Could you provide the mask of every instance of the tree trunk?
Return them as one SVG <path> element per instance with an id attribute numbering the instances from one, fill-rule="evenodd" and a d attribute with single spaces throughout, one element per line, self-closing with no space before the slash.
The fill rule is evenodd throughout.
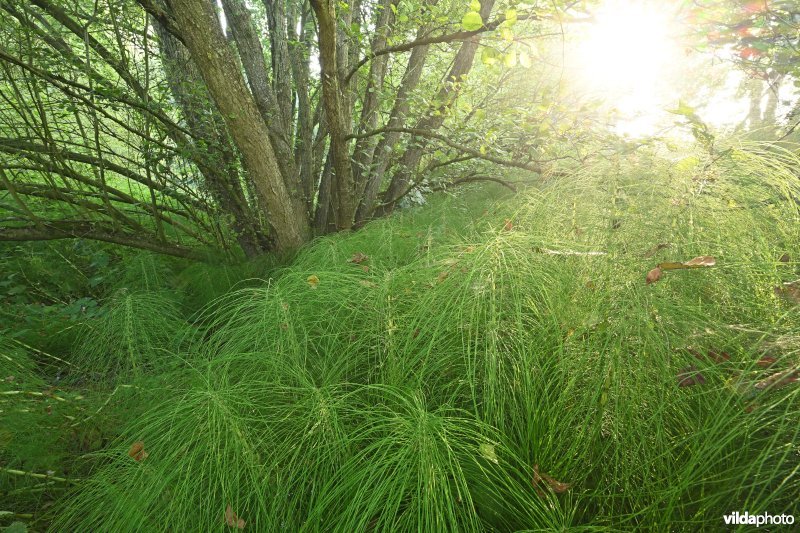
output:
<path id="1" fill-rule="evenodd" d="M 335 214 L 337 230 L 346 230 L 352 228 L 356 206 L 356 193 L 346 137 L 349 133 L 349 118 L 345 113 L 345 99 L 341 91 L 342 86 L 340 82 L 337 52 L 337 21 L 334 0 L 310 0 L 317 18 L 319 27 L 319 42 L 323 99 L 328 128 L 330 136 L 332 164 L 335 179 L 332 189 L 335 199 L 336 210 Z"/>
<path id="2" fill-rule="evenodd" d="M 193 147 L 195 153 L 193 157 L 198 163 L 207 187 L 223 211 L 231 214 L 238 242 L 248 257 L 254 257 L 265 251 L 268 242 L 261 235 L 256 218 L 250 209 L 241 186 L 238 170 L 238 161 L 224 126 L 224 120 L 215 109 L 211 114 L 207 111 L 210 100 L 200 75 L 185 47 L 157 21 L 153 24 L 159 37 L 163 65 L 173 98 L 183 114 L 186 123 L 194 138 L 203 140 L 207 146 L 203 148 Z"/>
<path id="3" fill-rule="evenodd" d="M 380 91 L 382 87 L 388 60 L 388 54 L 373 59 L 370 66 L 357 134 L 376 129 L 380 102 Z M 366 186 L 374 153 L 375 139 L 370 136 L 357 139 L 353 154 L 353 170 L 355 187 L 361 197 Z M 394 21 L 394 11 L 390 8 L 392 0 L 382 0 L 379 6 L 379 12 L 376 24 L 376 33 L 371 45 L 371 50 L 378 50 L 385 47 Z"/>
<path id="4" fill-rule="evenodd" d="M 298 209 L 299 203 L 292 198 L 282 175 L 269 139 L 269 133 L 239 70 L 232 51 L 225 40 L 213 5 L 206 0 L 169 0 L 178 30 L 198 67 L 213 99 L 222 114 L 234 142 L 242 155 L 244 166 L 264 207 L 268 210 L 270 223 L 274 232 L 277 249 L 282 250 L 297 248 L 307 240 L 310 234 L 309 224 L 303 208 Z"/>
<path id="5" fill-rule="evenodd" d="M 371 160 L 372 167 L 366 178 L 364 187 L 356 216 L 356 224 L 361 225 L 369 219 L 372 215 L 381 185 L 390 161 L 393 147 L 399 140 L 401 133 L 396 131 L 391 131 L 383 136 L 375 146 Z M 412 49 L 409 59 L 386 126 L 388 128 L 404 128 L 406 116 L 409 110 L 409 97 L 418 85 L 429 49 L 429 45 L 421 45 Z M 420 39 L 430 31 L 429 25 L 419 28 L 416 39 Z M 428 5 L 434 5 L 437 0 L 430 0 Z"/>
<path id="6" fill-rule="evenodd" d="M 249 11 L 242 0 L 222 0 L 222 4 L 253 96 L 260 113 L 269 131 L 271 143 L 283 175 L 288 180 L 294 180 L 295 174 L 290 137 L 291 133 L 289 125 L 285 123 L 274 92 L 272 88 L 264 59 L 264 52 L 253 21 Z"/>
<path id="7" fill-rule="evenodd" d="M 286 25 L 285 0 L 263 0 L 269 23 L 273 80 L 282 122 L 285 131 L 290 131 L 292 120 L 291 108 L 292 110 L 291 68 L 288 43 L 288 37 Z"/>
<path id="8" fill-rule="evenodd" d="M 460 84 L 471 69 L 479 44 L 479 37 L 475 36 L 472 40 L 463 42 L 457 53 L 452 66 L 437 95 L 433 100 L 437 105 L 426 114 L 416 125 L 413 129 L 433 132 L 440 128 L 446 117 L 446 111 L 453 103 L 460 90 Z M 428 142 L 425 138 L 420 138 L 415 142 L 411 140 L 409 148 L 403 155 L 397 172 L 393 177 L 389 187 L 384 196 L 383 205 L 379 211 L 382 215 L 392 211 L 397 200 L 402 196 L 409 185 L 410 181 L 418 166 Z M 495 0 L 482 0 L 480 14 L 483 20 L 488 20 Z"/>
<path id="9" fill-rule="evenodd" d="M 297 36 L 297 44 L 291 47 L 290 56 L 297 97 L 297 131 L 294 149 L 296 166 L 298 171 L 301 188 L 306 201 L 306 208 L 309 213 L 313 212 L 314 189 L 316 185 L 317 172 L 314 163 L 314 152 L 313 148 L 314 132 L 314 122 L 312 118 L 312 105 L 309 93 L 309 80 L 310 76 L 309 61 L 309 52 L 313 38 L 313 33 L 306 28 L 306 11 L 300 17 L 300 32 Z"/>

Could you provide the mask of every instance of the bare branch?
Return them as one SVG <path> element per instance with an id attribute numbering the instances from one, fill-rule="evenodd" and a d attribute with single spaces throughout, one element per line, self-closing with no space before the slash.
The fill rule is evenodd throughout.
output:
<path id="1" fill-rule="evenodd" d="M 62 220 L 58 221 L 40 221 L 42 229 L 32 226 L 8 227 L 0 227 L 0 241 L 36 241 L 81 238 L 106 242 L 142 249 L 166 255 L 196 260 L 203 260 L 208 258 L 200 250 L 181 245 L 157 241 L 118 231 L 109 225 L 88 221 L 73 221 Z"/>

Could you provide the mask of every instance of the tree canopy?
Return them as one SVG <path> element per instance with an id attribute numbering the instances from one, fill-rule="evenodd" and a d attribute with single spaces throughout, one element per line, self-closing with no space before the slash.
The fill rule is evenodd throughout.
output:
<path id="1" fill-rule="evenodd" d="M 421 177 L 437 169 L 443 180 L 481 179 L 479 174 L 461 175 L 459 162 L 480 160 L 541 173 L 551 159 L 517 131 L 500 131 L 484 118 L 511 91 L 506 84 L 516 68 L 531 67 L 532 42 L 551 26 L 544 20 L 558 17 L 573 6 L 556 2 L 546 7 L 436 1 L 393 3 L 389 1 L 313 2 L 178 1 L 30 2 L 8 0 L 0 12 L 2 120 L 2 189 L 9 193 L 2 206 L 12 214 L 3 221 L 0 239 L 28 240 L 76 237 L 103 240 L 180 256 L 198 256 L 200 248 L 223 250 L 239 245 L 248 256 L 296 248 L 312 236 L 353 227 L 390 212 L 420 186 Z M 475 82 L 475 64 L 496 69 Z M 532 119 L 531 113 L 522 112 L 516 119 Z"/>

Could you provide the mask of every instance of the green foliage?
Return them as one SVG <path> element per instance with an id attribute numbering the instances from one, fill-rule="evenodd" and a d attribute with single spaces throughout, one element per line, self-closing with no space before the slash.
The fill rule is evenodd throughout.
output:
<path id="1" fill-rule="evenodd" d="M 134 292 L 123 288 L 114 293 L 104 307 L 104 312 L 100 317 L 85 321 L 72 361 L 82 375 L 88 375 L 95 379 L 108 379 L 157 370 L 164 360 L 170 361 L 170 350 L 178 347 L 180 341 L 188 326 L 181 316 L 176 302 L 172 295 L 164 292 Z"/>
<path id="2" fill-rule="evenodd" d="M 476 11 L 468 11 L 464 16 L 462 20 L 462 27 L 467 31 L 472 31 L 480 29 L 483 25 L 483 21 L 481 15 Z"/>

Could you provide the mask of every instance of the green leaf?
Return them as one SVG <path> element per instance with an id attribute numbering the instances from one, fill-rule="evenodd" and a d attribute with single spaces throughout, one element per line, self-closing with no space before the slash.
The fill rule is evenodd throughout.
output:
<path id="1" fill-rule="evenodd" d="M 506 11 L 505 18 L 505 22 L 510 26 L 516 23 L 518 19 L 517 13 L 517 9 L 509 9 Z"/>
<path id="2" fill-rule="evenodd" d="M 479 449 L 481 456 L 485 459 L 495 464 L 499 464 L 498 458 L 496 454 L 495 447 L 490 444 L 484 443 L 479 445 Z"/>
<path id="3" fill-rule="evenodd" d="M 483 25 L 483 21 L 481 15 L 475 11 L 471 11 L 466 14 L 462 20 L 462 27 L 467 31 L 474 31 L 480 29 Z"/>
<path id="4" fill-rule="evenodd" d="M 481 60 L 483 64 L 488 65 L 493 65 L 497 62 L 497 58 L 498 54 L 496 50 L 490 47 L 484 47 L 481 54 Z"/>
<path id="5" fill-rule="evenodd" d="M 25 533 L 28 531 L 25 523 L 19 521 L 15 521 L 8 526 L 2 529 L 2 533 Z"/>
<path id="6" fill-rule="evenodd" d="M 678 105 L 677 109 L 671 110 L 667 111 L 674 114 L 682 115 L 688 117 L 693 117 L 695 112 L 694 108 L 682 101 L 679 101 L 679 105 Z"/>
<path id="7" fill-rule="evenodd" d="M 517 58 L 515 50 L 511 49 L 504 57 L 504 62 L 505 66 L 509 68 L 513 68 L 517 63 Z"/>
<path id="8" fill-rule="evenodd" d="M 479 12 L 481 8 L 481 4 L 479 0 L 472 0 L 470 4 L 470 10 L 472 11 Z"/>

